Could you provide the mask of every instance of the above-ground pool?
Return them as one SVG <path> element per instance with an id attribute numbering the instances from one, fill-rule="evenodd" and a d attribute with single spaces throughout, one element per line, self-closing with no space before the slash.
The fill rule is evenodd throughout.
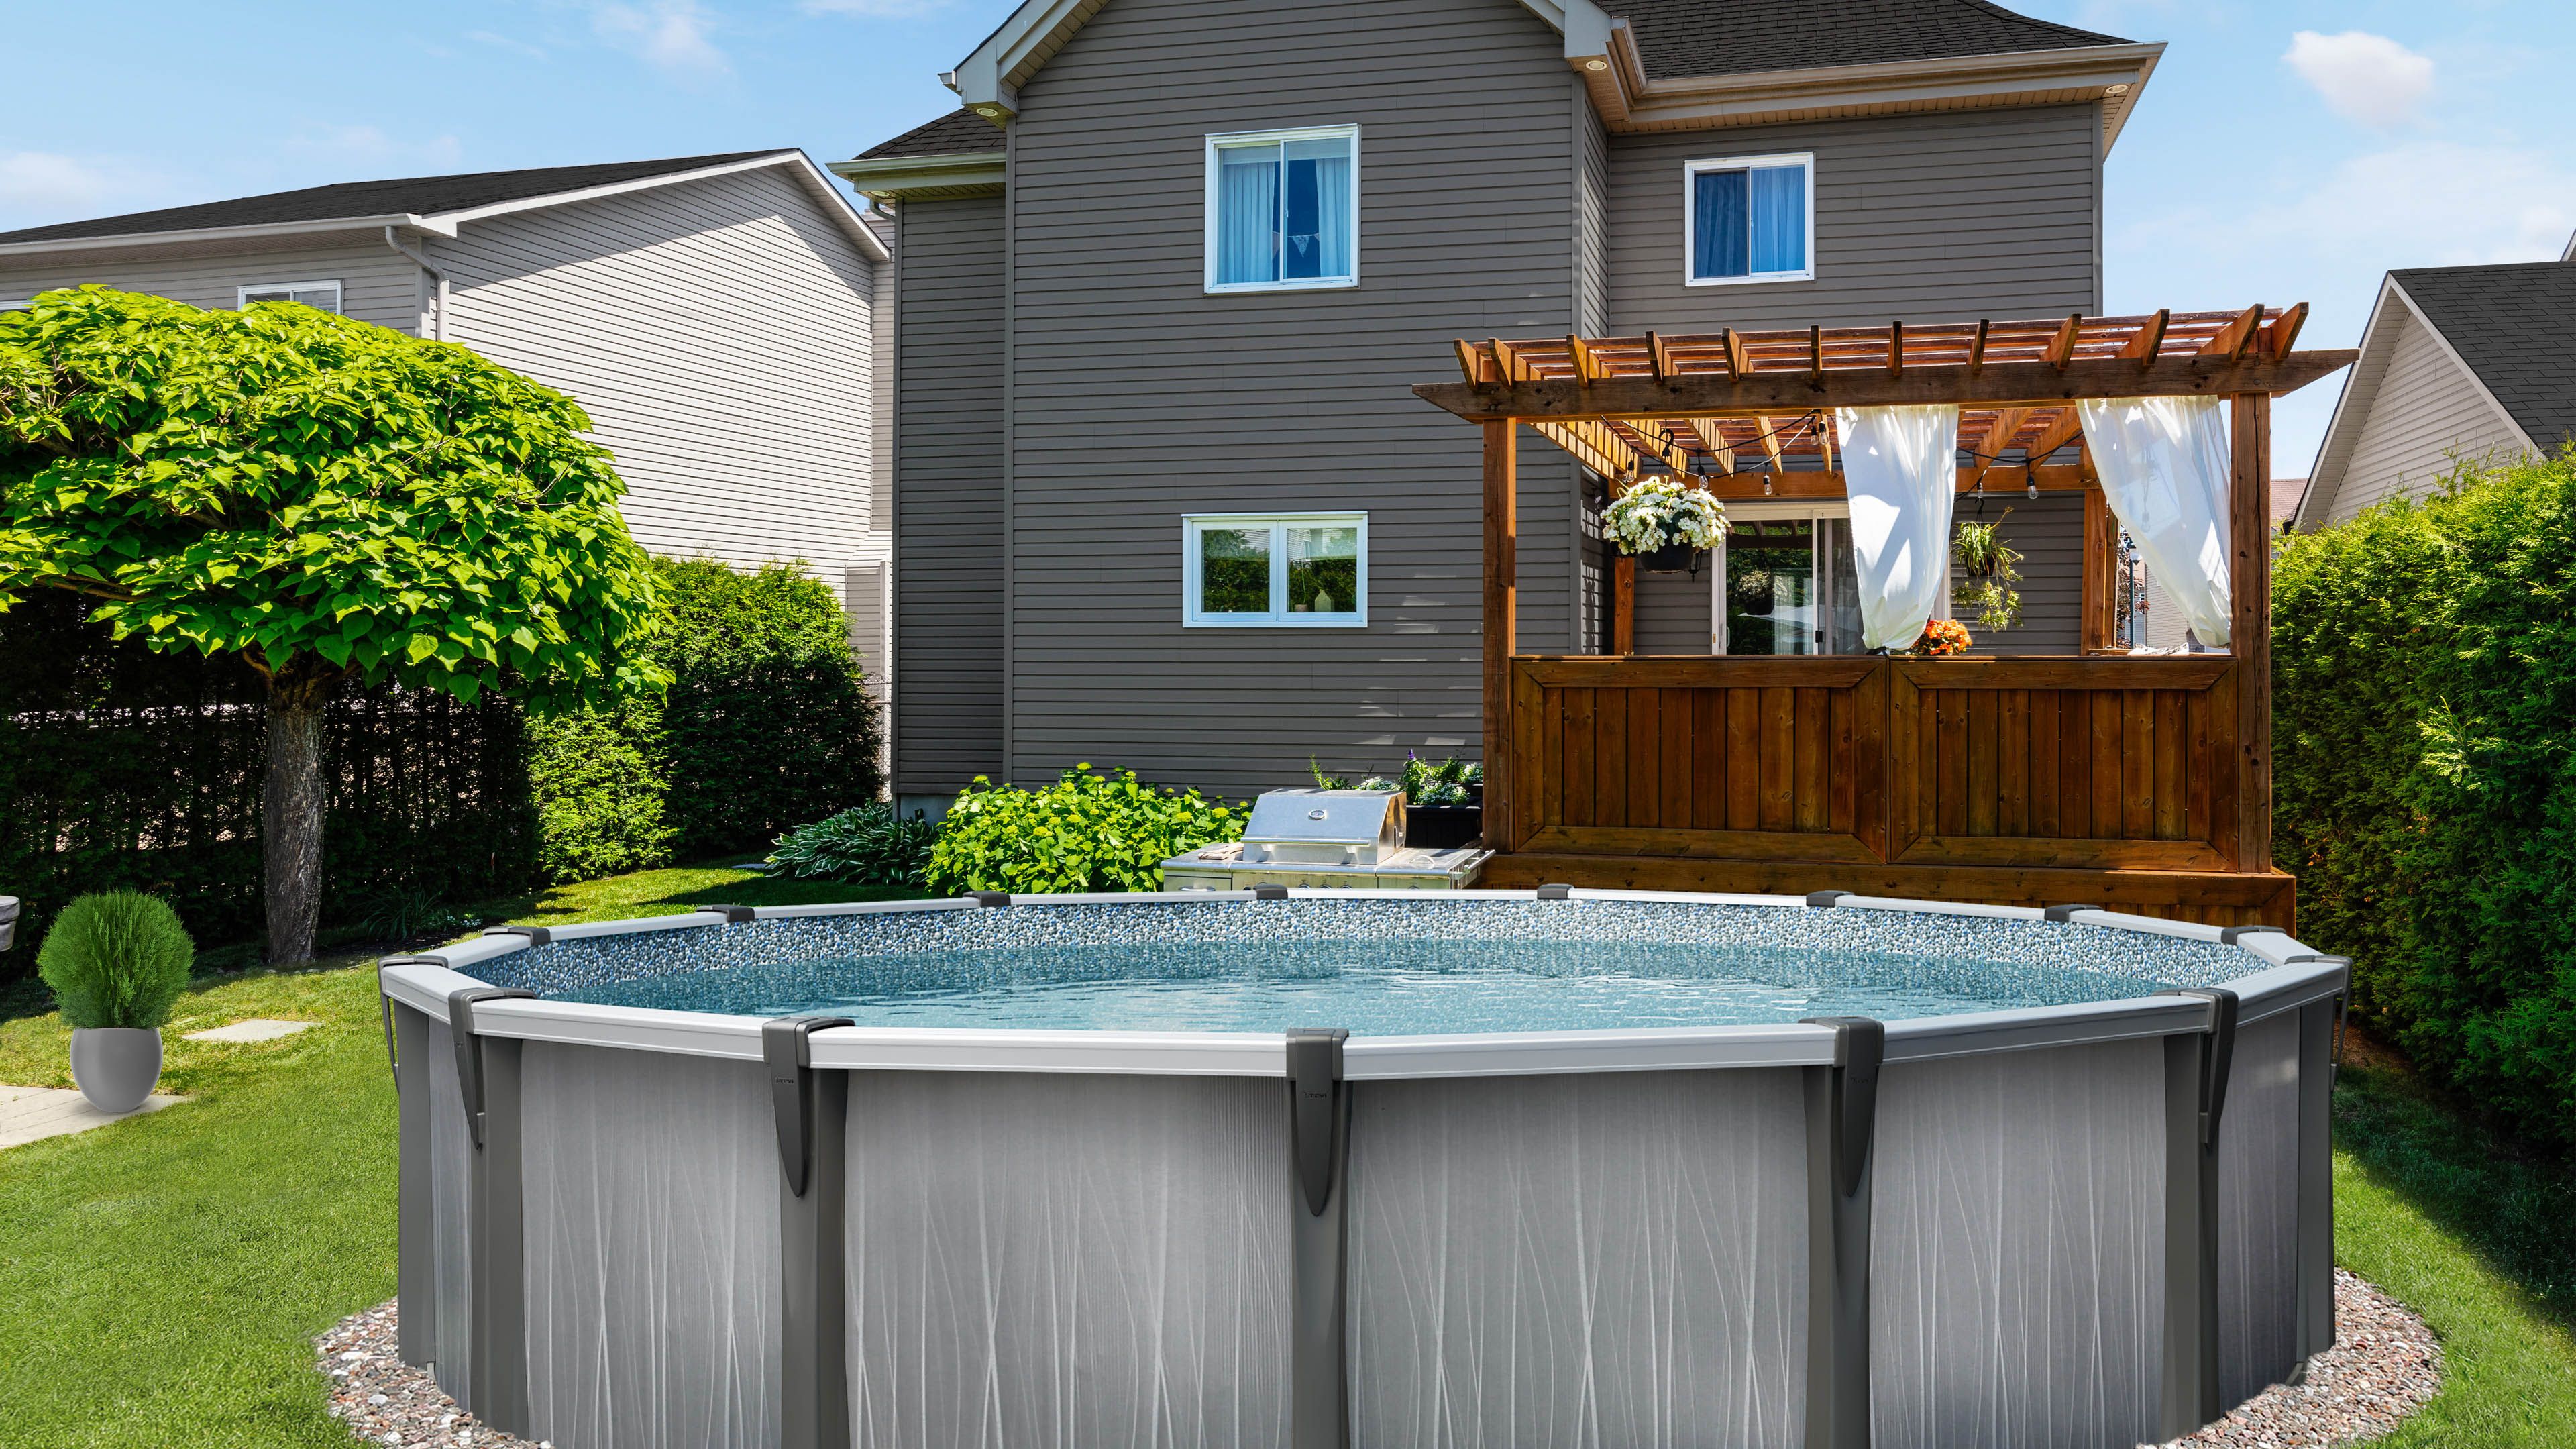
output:
<path id="1" fill-rule="evenodd" d="M 401 1347 L 483 1420 L 566 1449 L 659 1446 L 1787 1446 L 2133 1445 L 2183 1434 L 2288 1375 L 2333 1340 L 2328 1081 L 2345 964 L 2278 934 L 2059 907 L 2048 912 L 1859 898 L 1672 895 L 1551 889 L 1532 892 L 1278 892 L 967 900 L 743 910 L 555 929 L 515 928 L 381 968 L 402 1099 Z"/>

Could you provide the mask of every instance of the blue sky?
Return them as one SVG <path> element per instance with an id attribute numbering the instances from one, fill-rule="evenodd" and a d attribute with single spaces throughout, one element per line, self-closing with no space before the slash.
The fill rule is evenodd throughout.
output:
<path id="1" fill-rule="evenodd" d="M 90 0 L 16 10 L 7 112 L 0 116 L 0 229 L 333 181 L 801 145 L 823 161 L 847 155 L 954 104 L 935 79 L 1010 9 L 1002 0 L 452 0 L 436 5 Z M 2576 6 L 2545 0 L 2220 4 L 2197 0 L 2023 0 L 2025 12 L 2170 46 L 2110 163 L 2105 250 L 2113 311 L 2311 300 L 2310 343 L 2345 346 L 2357 339 L 2381 272 L 2390 267 L 2554 258 L 2576 227 L 2576 139 L 2564 90 L 2576 68 Z M 2276 470 L 2304 473 L 2333 404 L 2331 384 L 2286 401 L 2277 420 Z"/>

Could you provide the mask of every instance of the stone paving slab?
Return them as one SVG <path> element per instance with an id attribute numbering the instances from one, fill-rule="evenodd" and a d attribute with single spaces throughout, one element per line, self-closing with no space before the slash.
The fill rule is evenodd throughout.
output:
<path id="1" fill-rule="evenodd" d="M 87 1130 L 123 1119 L 97 1110 L 79 1091 L 0 1085 L 0 1150 L 58 1136 Z M 154 1094 L 133 1114 L 154 1111 L 185 1099 L 172 1095 Z"/>
<path id="2" fill-rule="evenodd" d="M 184 1040 L 230 1043 L 253 1043 L 280 1039 L 309 1029 L 313 1023 L 278 1019 L 249 1018 L 220 1027 L 186 1033 Z"/>

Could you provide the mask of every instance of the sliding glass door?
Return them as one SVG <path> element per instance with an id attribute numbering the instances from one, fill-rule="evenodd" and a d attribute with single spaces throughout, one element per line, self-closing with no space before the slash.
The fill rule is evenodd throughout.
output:
<path id="1" fill-rule="evenodd" d="M 1730 525 L 1716 563 L 1712 609 L 1716 653 L 1762 656 L 1859 653 L 1861 627 L 1847 510 L 1843 504 L 1729 504 Z"/>

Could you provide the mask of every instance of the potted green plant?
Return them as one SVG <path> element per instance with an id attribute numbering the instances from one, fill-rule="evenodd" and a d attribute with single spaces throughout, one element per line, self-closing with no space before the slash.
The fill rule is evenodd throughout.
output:
<path id="1" fill-rule="evenodd" d="M 1481 836 L 1481 765 L 1451 757 L 1436 763 L 1409 756 L 1397 783 L 1407 797 L 1406 844 L 1442 850 L 1468 844 Z"/>
<path id="2" fill-rule="evenodd" d="M 66 906 L 46 934 L 38 956 L 38 970 L 73 1030 L 69 1056 L 73 1075 L 84 1096 L 104 1113 L 125 1114 L 141 1106 L 156 1084 L 164 1061 L 160 1030 L 189 981 L 194 959 L 194 944 L 173 909 L 159 899 L 139 892 L 120 891 L 80 896 Z"/>
<path id="3" fill-rule="evenodd" d="M 1723 506 L 1709 492 L 1669 478 L 1646 478 L 1630 486 L 1603 511 L 1602 530 L 1620 552 L 1637 557 L 1649 572 L 1695 571 L 1699 557 L 1717 544 L 1726 524 Z"/>
<path id="4" fill-rule="evenodd" d="M 2025 557 L 2004 542 L 1998 528 L 2010 509 L 1994 522 L 1963 521 L 1958 524 L 1952 547 L 1962 576 L 1953 593 L 1954 608 L 1969 614 L 1987 631 L 2006 630 L 2018 624 L 2022 600 L 2013 585 L 2019 580 L 2016 565 Z"/>

